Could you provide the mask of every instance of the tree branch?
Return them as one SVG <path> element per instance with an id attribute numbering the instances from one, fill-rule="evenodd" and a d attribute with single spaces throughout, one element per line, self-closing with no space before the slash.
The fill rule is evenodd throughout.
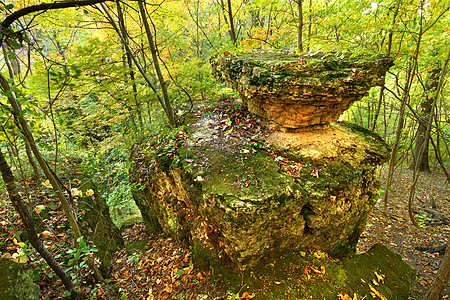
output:
<path id="1" fill-rule="evenodd" d="M 59 9 L 73 7 L 78 7 L 92 5 L 99 3 L 105 2 L 111 0 L 74 0 L 70 1 L 47 3 L 43 3 L 36 5 L 25 7 L 14 12 L 5 18 L 3 22 L 0 23 L 1 28 L 7 28 L 15 21 L 24 16 L 34 12 L 51 10 L 55 9 Z"/>

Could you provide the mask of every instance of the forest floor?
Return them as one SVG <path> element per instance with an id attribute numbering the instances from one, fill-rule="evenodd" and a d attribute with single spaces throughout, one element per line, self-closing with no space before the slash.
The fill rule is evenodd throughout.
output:
<path id="1" fill-rule="evenodd" d="M 122 231 L 127 248 L 116 253 L 111 268 L 111 277 L 108 285 L 95 285 L 87 278 L 82 285 L 82 293 L 85 298 L 98 299 L 192 299 L 199 300 L 216 299 L 237 299 L 235 294 L 229 293 L 211 279 L 211 275 L 192 267 L 190 250 L 184 248 L 165 235 L 148 236 L 142 223 L 125 227 Z M 437 247 L 445 244 L 450 235 L 450 200 L 449 185 L 445 183 L 445 177 L 438 173 L 422 174 L 419 181 L 415 202 L 415 216 L 421 225 L 420 229 L 413 226 L 409 220 L 406 201 L 412 173 L 405 169 L 398 170 L 390 192 L 386 215 L 381 199 L 370 215 L 366 229 L 362 235 L 358 247 L 358 252 L 366 251 L 376 243 L 382 243 L 399 255 L 413 268 L 417 271 L 417 278 L 412 288 L 412 299 L 422 299 L 436 277 L 443 252 L 418 251 L 416 247 Z M 11 225 L 12 220 L 16 231 L 20 229 L 20 222 L 13 221 L 12 210 L 8 205 L 7 196 L 2 193 L 0 209 L 1 228 L 0 233 L 0 256 L 11 254 L 18 248 L 12 242 Z M 42 274 L 37 281 L 41 288 L 41 299 L 66 299 L 61 283 L 57 278 Z M 32 269 L 38 267 L 39 261 L 30 257 L 27 265 Z M 448 284 L 444 299 L 450 299 L 450 284 Z M 381 183 L 385 178 L 385 170 L 381 169 L 380 174 Z M 250 299 L 249 295 L 238 295 L 246 299 Z M 52 251 L 63 251 L 65 250 L 56 248 Z"/>

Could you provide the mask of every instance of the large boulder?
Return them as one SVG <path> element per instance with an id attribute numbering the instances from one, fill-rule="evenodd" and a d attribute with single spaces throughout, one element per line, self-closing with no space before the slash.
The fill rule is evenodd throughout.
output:
<path id="1" fill-rule="evenodd" d="M 356 126 L 337 123 L 290 133 L 271 131 L 255 136 L 250 140 L 223 134 L 220 120 L 199 119 L 185 140 L 177 142 L 177 157 L 168 161 L 166 155 L 156 155 L 157 159 L 151 164 L 143 157 L 134 173 L 138 175 L 139 169 L 152 170 L 153 174 L 145 180 L 145 188 L 135 191 L 135 200 L 150 231 L 160 228 L 178 239 L 187 241 L 206 255 L 218 261 L 227 258 L 242 270 L 256 265 L 261 258 L 272 252 L 289 251 L 310 248 L 320 249 L 336 256 L 347 256 L 354 252 L 359 236 L 364 229 L 367 216 L 372 209 L 378 197 L 377 190 L 376 167 L 387 160 L 389 153 L 388 147 L 378 136 Z"/>
<path id="2" fill-rule="evenodd" d="M 214 57 L 211 61 L 216 77 L 239 92 L 241 98 L 247 104 L 250 111 L 262 117 L 266 118 L 276 126 L 287 128 L 296 128 L 320 124 L 326 124 L 335 120 L 356 101 L 367 95 L 370 88 L 384 83 L 384 75 L 393 64 L 393 59 L 386 56 L 369 57 L 365 56 L 352 56 L 335 53 L 319 54 L 305 54 L 301 55 L 278 52 L 256 52 L 219 56 Z"/>
<path id="3" fill-rule="evenodd" d="M 124 243 L 121 232 L 113 222 L 110 215 L 109 208 L 105 200 L 100 194 L 97 187 L 93 182 L 91 178 L 80 172 L 74 169 L 72 174 L 74 186 L 79 191 L 75 198 L 78 211 L 78 220 L 80 229 L 85 241 L 92 242 L 96 247 L 98 251 L 96 254 L 101 263 L 101 270 L 104 276 L 109 277 L 109 267 L 115 252 L 120 250 L 124 247 Z"/>

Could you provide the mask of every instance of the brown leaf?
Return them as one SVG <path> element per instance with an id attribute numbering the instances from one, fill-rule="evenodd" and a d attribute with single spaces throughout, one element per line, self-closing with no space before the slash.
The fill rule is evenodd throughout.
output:
<path id="1" fill-rule="evenodd" d="M 169 298 L 170 296 L 170 294 L 165 291 L 164 292 L 161 296 L 160 298 L 161 300 L 165 300 Z"/>

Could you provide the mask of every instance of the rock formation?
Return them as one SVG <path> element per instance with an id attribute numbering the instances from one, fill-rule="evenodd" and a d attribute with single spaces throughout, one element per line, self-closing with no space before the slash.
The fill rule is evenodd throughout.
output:
<path id="1" fill-rule="evenodd" d="M 369 89 L 374 86 L 383 84 L 386 71 L 393 65 L 393 59 L 385 56 L 373 57 L 354 57 L 336 54 L 292 55 L 276 52 L 269 52 L 265 53 L 257 53 L 230 55 L 215 58 L 211 60 L 217 78 L 238 91 L 243 101 L 248 105 L 249 111 L 267 119 L 282 127 L 295 128 L 320 124 L 326 124 L 335 120 L 356 101 L 367 95 Z"/>
<path id="2" fill-rule="evenodd" d="M 383 76 L 393 60 L 385 57 L 361 59 L 339 58 L 334 55 L 293 58 L 282 55 L 260 56 L 253 55 L 227 56 L 213 61 L 216 74 L 237 89 L 247 106 L 231 103 L 220 103 L 206 111 L 197 110 L 197 118 L 185 132 L 181 131 L 170 140 L 157 139 L 144 145 L 134 155 L 133 181 L 141 183 L 141 188 L 134 191 L 135 200 L 142 213 L 145 224 L 151 233 L 163 231 L 193 248 L 197 265 L 211 268 L 215 274 L 225 274 L 224 270 L 266 273 L 260 267 L 267 268 L 267 260 L 272 257 L 293 268 L 282 253 L 320 250 L 334 257 L 345 257 L 354 254 L 359 237 L 364 229 L 367 217 L 378 199 L 377 167 L 389 158 L 390 149 L 377 135 L 357 126 L 333 121 L 353 102 L 365 95 L 370 87 L 383 82 Z M 279 131 L 259 125 L 271 122 L 284 130 Z M 258 273 L 255 278 L 265 277 Z"/>

